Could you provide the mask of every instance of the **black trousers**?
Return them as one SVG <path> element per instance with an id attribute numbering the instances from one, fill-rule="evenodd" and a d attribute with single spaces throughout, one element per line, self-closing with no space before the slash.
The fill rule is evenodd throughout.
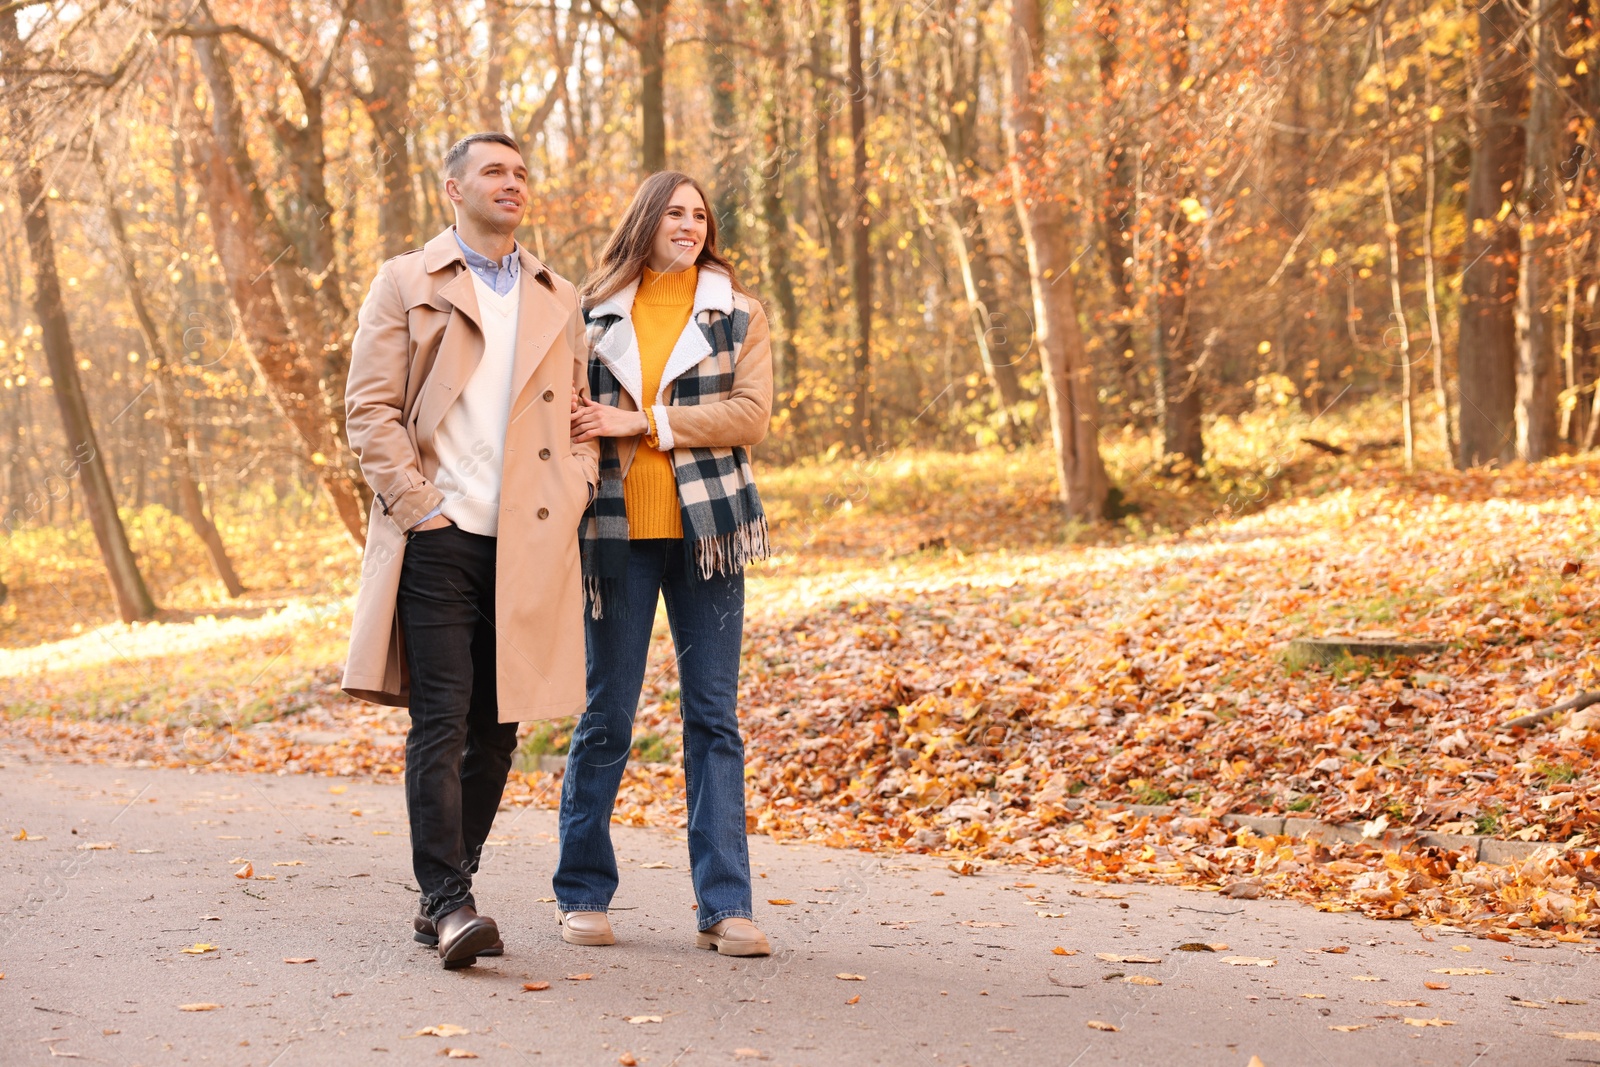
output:
<path id="1" fill-rule="evenodd" d="M 472 878 L 497 811 L 516 746 L 516 723 L 498 723 L 495 644 L 495 594 L 496 538 L 465 532 L 451 525 L 409 535 L 400 578 L 397 604 L 410 672 L 410 728 L 406 742 L 405 782 L 414 872 L 421 894 L 421 911 L 436 920 L 463 906 L 476 906 L 471 891 Z"/>

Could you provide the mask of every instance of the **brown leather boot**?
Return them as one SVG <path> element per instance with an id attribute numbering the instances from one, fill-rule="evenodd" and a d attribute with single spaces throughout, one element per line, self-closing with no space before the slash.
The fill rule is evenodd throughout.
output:
<path id="1" fill-rule="evenodd" d="M 472 907 L 465 905 L 436 920 L 435 925 L 438 941 L 438 953 L 446 969 L 455 969 L 470 966 L 476 962 L 477 956 L 501 942 L 496 924 L 491 920 L 478 915 Z"/>
<path id="2" fill-rule="evenodd" d="M 414 932 L 413 937 L 418 943 L 428 947 L 436 947 L 438 943 L 438 937 L 434 922 L 420 911 L 414 918 L 413 922 Z M 502 956 L 504 950 L 503 941 L 497 941 L 493 946 L 478 953 L 479 956 Z M 484 917 L 489 922 L 494 920 Z"/>

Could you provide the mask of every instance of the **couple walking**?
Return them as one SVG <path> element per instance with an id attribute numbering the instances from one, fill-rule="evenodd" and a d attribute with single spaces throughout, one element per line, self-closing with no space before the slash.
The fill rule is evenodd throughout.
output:
<path id="1" fill-rule="evenodd" d="M 560 850 L 554 885 L 564 940 L 585 946 L 615 943 L 607 912 L 619 879 L 608 828 L 630 743 L 658 597 L 664 597 L 679 667 L 689 842 L 700 946 L 731 955 L 767 955 L 769 942 L 754 924 L 745 822 L 743 745 L 736 713 L 746 561 L 767 555 L 766 525 L 747 454 L 766 434 L 771 402 L 770 343 L 765 317 L 717 248 L 716 221 L 698 184 L 679 172 L 655 173 L 641 186 L 580 292 L 539 262 L 513 237 L 529 203 L 526 166 L 514 139 L 480 132 L 452 145 L 443 164 L 456 225 L 381 267 L 359 315 L 347 385 L 347 434 L 375 496 L 343 688 L 363 700 L 410 708 L 405 780 L 414 872 L 422 895 L 413 933 L 452 969 L 504 951 L 497 924 L 479 912 L 471 887 L 513 759 L 518 722 L 577 715 L 560 802 Z"/>

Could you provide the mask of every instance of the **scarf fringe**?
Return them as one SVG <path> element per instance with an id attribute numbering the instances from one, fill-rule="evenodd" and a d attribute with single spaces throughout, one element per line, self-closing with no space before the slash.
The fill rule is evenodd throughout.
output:
<path id="1" fill-rule="evenodd" d="M 694 554 L 697 567 L 702 579 L 708 579 L 718 573 L 726 575 L 743 569 L 748 562 L 768 558 L 770 554 L 769 528 L 765 515 L 759 515 L 755 520 L 743 523 L 728 533 L 699 539 L 694 542 Z"/>

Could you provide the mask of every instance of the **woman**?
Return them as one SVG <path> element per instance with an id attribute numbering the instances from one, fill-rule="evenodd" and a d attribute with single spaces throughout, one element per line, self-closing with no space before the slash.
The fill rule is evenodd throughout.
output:
<path id="1" fill-rule="evenodd" d="M 580 294 L 589 327 L 591 399 L 573 401 L 572 442 L 601 441 L 601 484 L 582 524 L 583 569 L 587 596 L 587 708 L 572 737 L 560 811 L 560 858 L 553 882 L 566 942 L 607 946 L 615 941 L 606 913 L 619 880 L 608 827 L 631 741 L 658 597 L 664 597 L 679 667 L 690 853 L 700 946 L 734 956 L 767 956 L 770 943 L 753 921 L 744 800 L 744 752 L 736 712 L 746 562 L 768 555 L 767 527 L 746 451 L 765 437 L 771 409 L 770 333 L 762 307 L 743 290 L 716 244 L 716 223 L 699 183 L 679 172 L 660 172 L 644 181 Z"/>

